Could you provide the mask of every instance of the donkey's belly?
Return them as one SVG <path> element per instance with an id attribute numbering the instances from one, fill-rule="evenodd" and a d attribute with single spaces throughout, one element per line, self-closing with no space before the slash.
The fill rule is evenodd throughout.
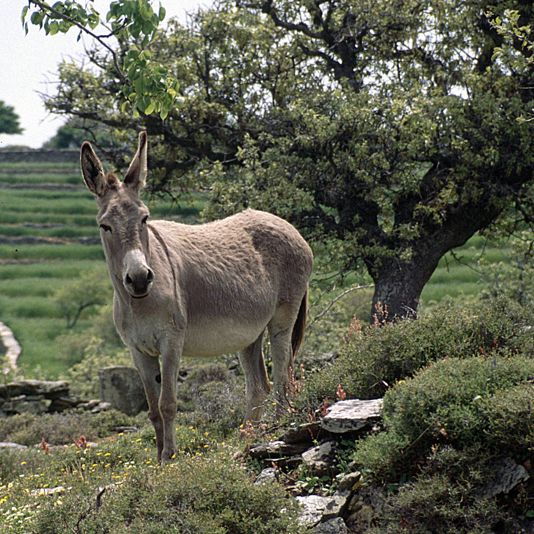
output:
<path id="1" fill-rule="evenodd" d="M 254 323 L 243 321 L 238 321 L 226 318 L 221 318 L 201 324 L 188 325 L 185 337 L 183 353 L 185 356 L 200 357 L 216 356 L 241 350 L 253 343 L 260 335 L 266 327 L 266 323 Z"/>

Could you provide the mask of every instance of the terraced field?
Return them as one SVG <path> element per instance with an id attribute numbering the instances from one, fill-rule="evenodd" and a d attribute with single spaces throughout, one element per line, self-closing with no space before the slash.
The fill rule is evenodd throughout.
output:
<path id="1" fill-rule="evenodd" d="M 67 333 L 66 323 L 53 297 L 55 292 L 66 284 L 83 278 L 88 271 L 101 271 L 103 278 L 107 275 L 95 220 L 96 206 L 92 196 L 83 185 L 78 166 L 74 164 L 16 163 L 0 163 L 0 319 L 13 330 L 22 347 L 19 365 L 26 376 L 36 375 L 54 377 L 65 370 L 69 363 L 58 349 L 58 336 Z M 194 200 L 186 207 L 161 201 L 151 207 L 154 216 L 187 220 L 196 218 L 202 202 Z M 89 319 L 82 319 L 75 327 L 80 330 L 87 327 Z"/>

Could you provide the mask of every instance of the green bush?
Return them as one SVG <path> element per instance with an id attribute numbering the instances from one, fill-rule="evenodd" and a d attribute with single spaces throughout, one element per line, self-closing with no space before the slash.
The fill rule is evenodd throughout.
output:
<path id="1" fill-rule="evenodd" d="M 71 391 L 73 394 L 83 399 L 92 399 L 99 398 L 99 392 L 98 369 L 112 365 L 132 365 L 131 355 L 127 349 L 119 349 L 109 346 L 100 338 L 83 333 L 69 338 L 69 344 L 65 344 L 72 350 L 75 350 L 75 346 L 80 347 L 80 353 L 75 356 L 81 359 L 69 368 L 65 374 L 65 378 L 69 382 Z M 81 344 L 75 345 L 77 339 Z"/>
<path id="2" fill-rule="evenodd" d="M 193 368 L 189 374 L 186 381 L 178 387 L 177 393 L 180 411 L 194 411 L 194 423 L 203 425 L 208 424 L 224 435 L 228 432 L 237 428 L 242 421 L 245 412 L 244 403 L 244 387 L 243 380 L 238 380 L 224 365 L 216 363 L 203 365 Z"/>
<path id="3" fill-rule="evenodd" d="M 181 457 L 179 461 L 162 469 L 134 467 L 129 470 L 128 476 L 102 496 L 100 506 L 95 506 L 95 492 L 89 490 L 66 493 L 61 503 L 44 503 L 27 531 L 51 534 L 74 531 L 91 533 L 102 532 L 128 532 L 149 533 L 164 532 L 184 534 L 299 534 L 303 529 L 296 522 L 296 507 L 287 497 L 282 487 L 276 484 L 255 486 L 242 468 L 238 467 L 228 454 L 221 452 L 200 456 Z"/>
<path id="4" fill-rule="evenodd" d="M 399 491 L 390 493 L 387 499 L 387 513 L 377 519 L 378 526 L 374 533 L 490 533 L 497 524 L 502 532 L 519 532 L 518 521 L 530 512 L 528 490 L 521 486 L 505 499 L 490 497 L 481 490 L 494 475 L 496 460 L 505 456 L 525 465 L 532 461 L 534 437 L 534 389 L 531 383 L 534 372 L 534 359 L 528 356 L 492 354 L 465 359 L 448 358 L 432 363 L 409 380 L 398 382 L 384 397 L 384 431 L 356 442 L 354 458 L 360 469 L 367 473 L 369 483 L 385 484 Z"/>
<path id="5" fill-rule="evenodd" d="M 0 441 L 9 441 L 29 446 L 39 444 L 42 438 L 52 445 L 70 444 L 83 435 L 88 440 L 92 440 L 112 434 L 115 427 L 131 425 L 134 419 L 118 411 L 110 410 L 96 414 L 75 410 L 53 414 L 22 414 L 0 419 Z"/>
<path id="6" fill-rule="evenodd" d="M 534 420 L 534 388 L 527 382 L 534 374 L 534 359 L 522 356 L 492 356 L 467 359 L 450 358 L 432 364 L 411 379 L 398 384 L 384 396 L 384 421 L 386 432 L 372 436 L 356 445 L 355 459 L 358 463 L 375 474 L 389 479 L 412 473 L 426 457 L 433 446 L 448 445 L 461 449 L 479 445 L 487 452 L 501 453 L 505 450 L 519 461 L 525 461 L 532 443 Z"/>
<path id="7" fill-rule="evenodd" d="M 384 512 L 376 520 L 377 525 L 368 534 L 415 534 L 420 533 L 453 534 L 462 533 L 477 534 L 523 532 L 521 525 L 528 511 L 529 501 L 526 486 L 521 486 L 506 498 L 494 499 L 481 490 L 493 476 L 495 468 L 495 456 L 479 446 L 475 446 L 461 451 L 449 446 L 436 446 L 432 450 L 415 478 L 404 484 L 387 496 Z"/>
<path id="8" fill-rule="evenodd" d="M 466 358 L 491 352 L 521 351 L 527 354 L 534 354 L 533 336 L 529 329 L 534 323 L 534 311 L 507 299 L 478 300 L 468 304 L 447 302 L 437 306 L 415 321 L 407 320 L 380 327 L 366 326 L 360 331 L 355 330 L 347 338 L 334 364 L 312 375 L 307 379 L 302 393 L 296 401 L 297 406 L 304 410 L 315 409 L 325 399 L 335 400 L 335 395 L 338 384 L 342 384 L 348 397 L 367 398 L 380 397 L 398 380 L 413 376 L 415 372 L 431 362 L 448 357 Z"/>

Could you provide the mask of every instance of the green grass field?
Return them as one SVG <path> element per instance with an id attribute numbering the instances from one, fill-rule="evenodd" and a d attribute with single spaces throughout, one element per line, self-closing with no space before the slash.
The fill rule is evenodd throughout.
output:
<path id="1" fill-rule="evenodd" d="M 67 332 L 65 321 L 53 299 L 54 293 L 73 280 L 83 279 L 84 273 L 98 269 L 107 276 L 100 244 L 83 242 L 89 238 L 99 238 L 96 223 L 96 206 L 92 195 L 84 188 L 78 167 L 72 164 L 18 163 L 2 163 L 0 167 L 0 319 L 12 328 L 23 349 L 19 362 L 21 369 L 26 376 L 42 375 L 48 377 L 56 377 L 65 371 L 68 364 L 58 347 L 58 337 Z M 422 306 L 430 306 L 446 297 L 454 298 L 478 294 L 485 286 L 485 281 L 476 267 L 482 253 L 486 263 L 509 262 L 510 249 L 489 244 L 481 237 L 475 236 L 463 247 L 444 257 L 422 295 Z M 168 218 L 186 222 L 196 221 L 204 203 L 203 195 L 193 194 L 180 203 L 157 199 L 146 200 L 153 218 Z M 354 297 L 355 306 L 365 314 L 370 307 L 371 290 L 365 290 Z M 84 317 L 75 328 L 81 331 L 90 324 L 91 318 Z M 353 283 L 358 277 L 349 276 L 347 281 Z M 36 243 L 26 238 L 40 238 Z"/>

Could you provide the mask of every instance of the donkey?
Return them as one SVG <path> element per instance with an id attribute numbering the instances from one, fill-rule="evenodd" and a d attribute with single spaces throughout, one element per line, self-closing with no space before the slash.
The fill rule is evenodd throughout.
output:
<path id="1" fill-rule="evenodd" d="M 144 131 L 139 134 L 138 148 L 122 182 L 112 173 L 105 173 L 102 164 L 88 141 L 81 145 L 81 171 L 86 185 L 96 198 L 101 239 L 114 292 L 113 318 L 117 331 L 130 351 L 143 383 L 149 407 L 149 417 L 155 429 L 159 463 L 166 463 L 175 453 L 176 386 L 180 356 L 205 357 L 240 351 L 240 363 L 244 371 L 246 391 L 246 420 L 259 421 L 270 387 L 262 352 L 262 340 L 265 330 L 269 332 L 272 356 L 274 397 L 279 406 L 287 406 L 290 369 L 303 337 L 306 318 L 307 291 L 313 258 L 310 247 L 294 227 L 282 219 L 269 213 L 249 209 L 225 219 L 205 224 L 188 225 L 162 220 L 148 222 L 149 210 L 138 196 L 147 178 L 147 135 Z"/>

